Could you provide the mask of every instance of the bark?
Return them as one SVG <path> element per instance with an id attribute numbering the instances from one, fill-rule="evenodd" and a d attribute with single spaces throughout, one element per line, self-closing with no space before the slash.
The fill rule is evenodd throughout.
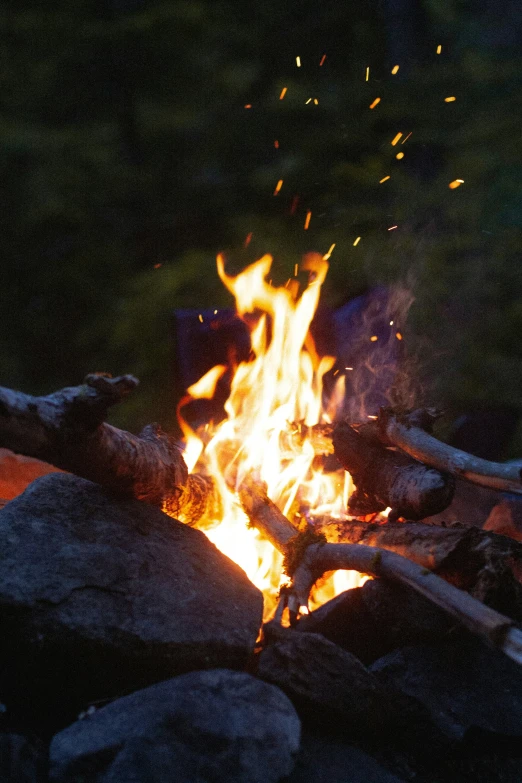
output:
<path id="1" fill-rule="evenodd" d="M 520 464 L 503 464 L 479 458 L 441 442 L 420 426 L 415 425 L 422 411 L 415 411 L 410 415 L 402 416 L 386 409 L 381 411 L 377 425 L 381 439 L 385 444 L 398 447 L 405 453 L 427 465 L 479 485 L 501 491 L 522 494 L 522 468 Z"/>
<path id="2" fill-rule="evenodd" d="M 37 458 L 82 477 L 98 483 L 113 492 L 162 507 L 169 513 L 192 525 L 203 518 L 217 515 L 218 501 L 211 479 L 201 476 L 189 476 L 182 454 L 174 439 L 151 424 L 138 436 L 105 423 L 108 409 L 126 397 L 138 384 L 137 379 L 129 375 L 114 378 L 89 374 L 81 386 L 66 388 L 47 396 L 35 397 L 0 387 L 0 445 L 13 451 Z"/>
<path id="3" fill-rule="evenodd" d="M 377 441 L 372 441 L 364 437 L 347 423 L 342 422 L 333 431 L 333 442 L 336 456 L 344 468 L 350 473 L 357 488 L 350 499 L 349 511 L 355 515 L 364 515 L 381 511 L 388 507 L 392 509 L 394 517 L 402 517 L 413 520 L 418 520 L 443 511 L 452 501 L 454 490 L 454 480 L 450 475 L 426 466 L 399 451 L 390 450 Z"/>

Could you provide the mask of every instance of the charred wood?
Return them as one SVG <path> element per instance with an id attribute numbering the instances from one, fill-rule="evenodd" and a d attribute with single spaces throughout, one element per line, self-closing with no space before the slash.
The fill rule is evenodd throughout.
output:
<path id="1" fill-rule="evenodd" d="M 333 430 L 333 442 L 336 456 L 341 464 L 352 476 L 356 489 L 349 501 L 349 510 L 352 514 L 360 516 L 381 511 L 390 506 L 396 517 L 418 520 L 443 511 L 451 502 L 454 490 L 454 479 L 448 474 L 427 466 L 399 451 L 392 450 L 375 441 L 365 438 L 348 423 L 342 422 Z"/>
<path id="2" fill-rule="evenodd" d="M 154 425 L 149 425 L 137 436 L 107 424 L 105 420 L 109 408 L 127 397 L 138 384 L 138 380 L 130 375 L 113 378 L 106 375 L 90 374 L 81 386 L 66 388 L 47 396 L 35 397 L 0 387 L 0 445 L 18 453 L 37 458 L 99 484 L 116 493 L 159 506 L 191 525 L 207 515 L 212 515 L 218 502 L 211 479 L 199 476 L 189 476 L 181 451 L 173 438 Z"/>

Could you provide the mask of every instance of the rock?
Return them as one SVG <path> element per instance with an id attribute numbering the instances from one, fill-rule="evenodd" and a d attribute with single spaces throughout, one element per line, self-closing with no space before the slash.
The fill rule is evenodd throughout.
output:
<path id="1" fill-rule="evenodd" d="M 52 474 L 38 480 L 0 512 L 0 620 L 3 632 L 0 647 L 0 698 L 11 711 L 32 714 L 49 727 L 68 723 L 89 702 L 113 697 L 189 670 L 217 667 L 242 668 L 254 646 L 262 616 L 262 596 L 239 567 L 219 552 L 200 531 L 187 527 L 150 506 L 137 501 L 116 499 L 97 485 L 68 474 Z"/>
<path id="2" fill-rule="evenodd" d="M 508 536 L 518 541 L 522 541 L 522 499 L 519 495 L 511 494 L 505 494 L 500 501 L 493 508 L 484 524 L 483 528 L 494 532 L 498 534 Z"/>
<path id="3" fill-rule="evenodd" d="M 391 654 L 374 663 L 371 668 L 381 681 L 400 689 L 423 704 L 429 711 L 434 722 L 450 737 L 460 740 L 465 739 L 469 731 L 471 737 L 478 735 L 484 739 L 488 736 L 496 753 L 494 734 L 504 738 L 498 745 L 505 744 L 506 736 L 516 740 L 518 747 L 522 746 L 522 671 L 519 666 L 499 652 L 488 648 L 479 641 L 470 637 L 466 640 L 452 641 L 434 646 L 422 645 L 406 647 Z"/>
<path id="4" fill-rule="evenodd" d="M 6 783 L 44 783 L 47 779 L 47 760 L 44 748 L 38 743 L 18 734 L 4 732 L 0 732 L 0 780 Z"/>
<path id="5" fill-rule="evenodd" d="M 0 500 L 10 500 L 22 493 L 33 480 L 52 472 L 61 472 L 59 469 L 49 464 L 33 458 L 16 454 L 8 449 L 0 448 Z"/>
<path id="6" fill-rule="evenodd" d="M 340 729 L 344 733 L 347 729 L 353 734 L 370 734 L 379 732 L 388 726 L 405 723 L 404 701 L 398 693 L 399 703 L 395 702 L 391 690 L 383 687 L 377 678 L 353 655 L 317 634 L 288 631 L 264 648 L 259 657 L 257 673 L 259 677 L 280 687 L 290 697 L 305 722 L 324 728 Z"/>
<path id="7" fill-rule="evenodd" d="M 401 783 L 402 779 L 391 773 L 367 753 L 361 749 L 335 738 L 321 736 L 305 730 L 303 734 L 300 752 L 295 769 L 285 783 Z"/>
<path id="8" fill-rule="evenodd" d="M 361 588 L 348 590 L 301 619 L 296 627 L 298 631 L 318 633 L 353 654 L 367 665 L 396 648 L 415 643 L 435 641 L 445 637 L 456 625 L 448 616 L 409 587 L 379 579 L 367 581 Z"/>
<path id="9" fill-rule="evenodd" d="M 266 783 L 278 781 L 292 771 L 300 740 L 300 722 L 291 703 L 279 689 L 244 673 L 219 669 L 189 673 L 152 686 L 117 700 L 86 718 L 71 725 L 53 738 L 50 749 L 50 777 L 52 781 L 67 783 L 119 783 L 134 781 L 153 783 Z"/>

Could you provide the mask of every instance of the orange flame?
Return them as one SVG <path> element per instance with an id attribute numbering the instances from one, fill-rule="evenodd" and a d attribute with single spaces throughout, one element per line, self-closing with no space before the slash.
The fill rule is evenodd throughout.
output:
<path id="1" fill-rule="evenodd" d="M 309 328 L 318 304 L 321 287 L 328 270 L 327 258 L 311 252 L 303 260 L 300 270 L 309 272 L 309 283 L 299 295 L 299 281 L 294 279 L 284 287 L 275 287 L 267 281 L 273 258 L 267 254 L 236 276 L 227 275 L 223 256 L 218 256 L 217 268 L 220 279 L 235 298 L 237 313 L 249 323 L 251 334 L 251 358 L 238 365 L 232 378 L 230 394 L 225 405 L 226 419 L 215 427 L 205 428 L 205 445 L 199 431 L 195 432 L 181 416 L 181 409 L 189 400 L 212 396 L 219 380 L 227 368 L 218 364 L 191 387 L 177 409 L 186 443 L 185 457 L 190 470 L 202 470 L 212 474 L 222 497 L 223 514 L 205 533 L 223 552 L 240 565 L 265 595 L 265 617 L 272 611 L 281 582 L 282 556 L 251 526 L 238 502 L 236 492 L 245 476 L 253 475 L 266 484 L 268 495 L 286 516 L 295 520 L 306 509 L 309 516 L 316 514 L 343 515 L 352 488 L 351 477 L 343 471 L 327 475 L 314 467 L 315 451 L 305 429 L 321 422 L 331 421 L 344 396 L 344 375 L 338 379 L 327 406 L 323 409 L 323 377 L 335 364 L 334 357 L 318 355 Z M 363 583 L 366 578 L 352 572 L 336 572 L 316 593 L 314 601 L 322 603 L 343 590 Z"/>

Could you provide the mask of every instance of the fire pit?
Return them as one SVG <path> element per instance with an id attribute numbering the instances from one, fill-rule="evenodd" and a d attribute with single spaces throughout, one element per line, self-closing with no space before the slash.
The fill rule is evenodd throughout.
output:
<path id="1" fill-rule="evenodd" d="M 522 620 L 522 547 L 517 541 L 475 528 L 434 526 L 422 522 L 450 505 L 456 477 L 495 489 L 522 494 L 519 468 L 480 460 L 441 443 L 431 433 L 437 410 L 408 410 L 397 403 L 369 410 L 369 393 L 346 404 L 346 385 L 363 392 L 357 366 L 340 366 L 334 356 L 320 356 L 310 330 L 329 263 L 319 254 L 308 254 L 294 277 L 279 288 L 269 282 L 272 259 L 267 255 L 234 278 L 227 274 L 222 256 L 217 270 L 250 334 L 250 350 L 240 361 L 216 364 L 189 387 L 177 407 L 183 445 L 151 425 L 137 437 L 105 423 L 107 409 L 127 396 L 138 383 L 132 376 L 89 375 L 83 385 L 40 398 L 0 389 L 0 445 L 45 461 L 89 481 L 61 475 L 42 479 L 0 512 L 7 544 L 5 574 L 0 563 L 0 611 L 13 639 L 4 649 L 0 696 L 23 725 L 31 698 L 47 700 L 56 715 L 50 734 L 71 722 L 75 708 L 117 700 L 55 736 L 51 746 L 52 780 L 80 780 L 85 768 L 99 781 L 107 763 L 122 781 L 140 762 L 126 752 L 102 763 L 112 722 L 124 721 L 136 742 L 156 747 L 173 741 L 164 726 L 179 720 L 178 698 L 191 716 L 191 741 L 181 732 L 168 752 L 169 765 L 184 757 L 194 776 L 202 758 L 218 758 L 204 749 L 186 754 L 195 732 L 211 730 L 184 690 L 195 688 L 211 714 L 222 709 L 234 725 L 236 712 L 250 742 L 257 722 L 243 712 L 251 699 L 270 702 L 279 738 L 278 764 L 264 757 L 273 741 L 268 714 L 258 770 L 244 760 L 232 727 L 215 740 L 231 753 L 234 780 L 277 780 L 290 773 L 299 743 L 299 712 L 319 756 L 325 752 L 317 733 L 333 715 L 338 730 L 329 727 L 333 753 L 370 754 L 386 779 L 452 780 L 448 757 L 468 776 L 477 765 L 467 757 L 483 739 L 495 758 L 504 747 L 507 774 L 518 775 L 513 737 L 522 731 L 522 633 L 516 624 Z M 511 722 L 506 733 L 491 718 L 482 722 L 480 710 L 448 699 L 443 705 L 410 678 L 422 666 L 437 680 L 457 649 L 501 681 Z M 211 399 L 226 377 L 230 389 L 221 421 L 195 421 L 186 414 L 195 402 Z M 63 699 L 50 691 L 72 651 L 82 659 L 82 681 L 71 675 Z M 47 739 L 41 708 L 31 728 Z M 202 676 L 205 668 L 249 671 Z M 402 334 L 394 324 L 389 348 L 402 342 Z M 257 587 L 262 592 L 264 628 L 255 645 L 262 621 Z M 394 726 L 398 744 L 381 739 Z M 380 342 L 371 327 L 366 335 L 369 346 Z M 479 770 L 490 780 L 491 768 L 485 760 Z M 133 735 L 136 719 L 149 729 Z M 460 692 L 450 670 L 448 689 Z M 117 731 L 111 743 L 127 747 Z M 145 767 L 157 763 L 147 749 Z M 380 345 L 378 356 L 382 362 L 388 347 Z M 339 632 L 349 623 L 354 635 Z M 487 651 L 477 636 L 497 651 Z"/>

